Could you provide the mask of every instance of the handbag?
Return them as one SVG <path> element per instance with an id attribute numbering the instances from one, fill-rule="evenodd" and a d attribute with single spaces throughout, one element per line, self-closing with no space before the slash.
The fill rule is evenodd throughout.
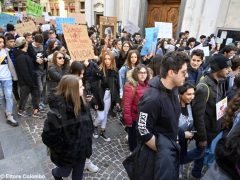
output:
<path id="1" fill-rule="evenodd" d="M 140 145 L 139 143 L 131 155 L 126 158 L 122 163 L 128 175 L 130 180 L 140 180 L 153 179 L 154 175 L 154 169 L 155 155 L 155 151 L 151 150 L 149 147 L 142 143 Z"/>

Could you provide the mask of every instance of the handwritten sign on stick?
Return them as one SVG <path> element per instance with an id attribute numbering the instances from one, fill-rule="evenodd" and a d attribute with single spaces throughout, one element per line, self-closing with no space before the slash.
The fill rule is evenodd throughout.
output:
<path id="1" fill-rule="evenodd" d="M 67 44 L 68 49 L 72 60 L 77 61 L 83 61 L 86 59 L 92 59 L 94 58 L 94 54 L 93 50 L 92 43 L 88 35 L 87 28 L 87 26 L 85 25 L 78 25 L 66 24 L 62 24 L 62 27 L 64 35 L 65 40 Z"/>
<path id="2" fill-rule="evenodd" d="M 20 36 L 24 36 L 22 35 L 27 32 L 31 33 L 38 30 L 37 29 L 37 28 L 33 21 L 28 21 L 30 22 L 19 23 L 21 24 L 16 24 L 16 31 Z"/>

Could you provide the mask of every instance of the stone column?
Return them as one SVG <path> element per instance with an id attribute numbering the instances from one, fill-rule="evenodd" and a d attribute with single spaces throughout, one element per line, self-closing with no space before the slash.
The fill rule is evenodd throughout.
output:
<path id="1" fill-rule="evenodd" d="M 93 1 L 91 0 L 85 0 L 85 11 L 86 21 L 88 25 L 88 26 L 92 26 L 93 24 Z"/>
<path id="2" fill-rule="evenodd" d="M 104 16 L 116 16 L 116 9 L 115 6 L 116 8 L 115 4 L 116 6 L 116 1 L 114 0 L 104 0 Z"/>

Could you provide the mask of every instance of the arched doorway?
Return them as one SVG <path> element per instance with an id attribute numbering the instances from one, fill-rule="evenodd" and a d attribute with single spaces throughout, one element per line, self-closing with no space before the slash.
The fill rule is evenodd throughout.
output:
<path id="1" fill-rule="evenodd" d="M 154 22 L 171 22 L 173 25 L 173 37 L 175 37 L 177 30 L 178 23 L 179 17 L 179 13 L 181 0 L 148 0 L 148 8 L 147 23 L 146 27 L 154 27 Z"/>

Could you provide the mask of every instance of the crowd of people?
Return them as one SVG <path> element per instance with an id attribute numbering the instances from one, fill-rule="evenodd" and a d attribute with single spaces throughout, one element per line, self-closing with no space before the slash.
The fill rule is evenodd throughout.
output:
<path id="1" fill-rule="evenodd" d="M 240 43 L 225 45 L 217 44 L 214 40 L 214 35 L 207 36 L 201 35 L 198 42 L 188 31 L 181 32 L 178 39 L 158 39 L 158 43 L 151 53 L 141 56 L 141 51 L 145 41 L 143 36 L 139 33 L 130 34 L 123 30 L 117 38 L 107 35 L 101 39 L 96 25 L 87 29 L 95 55 L 95 59 L 79 59 L 79 61 L 72 61 L 63 36 L 56 35 L 54 25 L 50 30 L 42 32 L 40 27 L 38 31 L 32 33 L 26 32 L 23 36 L 19 36 L 12 24 L 8 24 L 4 33 L 0 37 L 0 83 L 6 103 L 5 110 L 7 123 L 14 127 L 19 125 L 18 119 L 14 118 L 13 111 L 14 101 L 17 105 L 17 116 L 24 118 L 29 116 L 45 120 L 42 136 L 43 143 L 49 148 L 51 160 L 57 167 L 52 170 L 52 174 L 55 179 L 59 180 L 72 174 L 72 180 L 82 180 L 84 168 L 95 173 L 100 169 L 90 161 L 92 153 L 92 138 L 101 138 L 107 142 L 111 142 L 111 138 L 107 132 L 109 116 L 115 116 L 121 113 L 127 135 L 127 139 L 131 155 L 123 162 L 130 179 L 177 179 L 182 178 L 184 164 L 195 162 L 190 177 L 196 179 L 214 177 L 217 168 L 227 179 L 240 179 L 240 132 L 237 128 L 240 124 L 240 91 Z M 205 175 L 202 172 L 206 151 L 220 132 L 224 132 L 216 147 L 215 159 Z M 31 113 L 25 109 L 30 94 L 31 96 Z M 193 149 L 189 149 L 188 145 L 193 139 L 197 143 Z M 209 47 L 209 56 L 205 55 L 201 47 Z M 94 120 L 89 109 L 93 109 L 97 112 L 97 116 Z M 220 111 L 216 108 L 226 98 L 228 99 L 227 104 L 221 104 Z M 134 159 L 133 168 L 127 168 L 131 159 Z"/>

